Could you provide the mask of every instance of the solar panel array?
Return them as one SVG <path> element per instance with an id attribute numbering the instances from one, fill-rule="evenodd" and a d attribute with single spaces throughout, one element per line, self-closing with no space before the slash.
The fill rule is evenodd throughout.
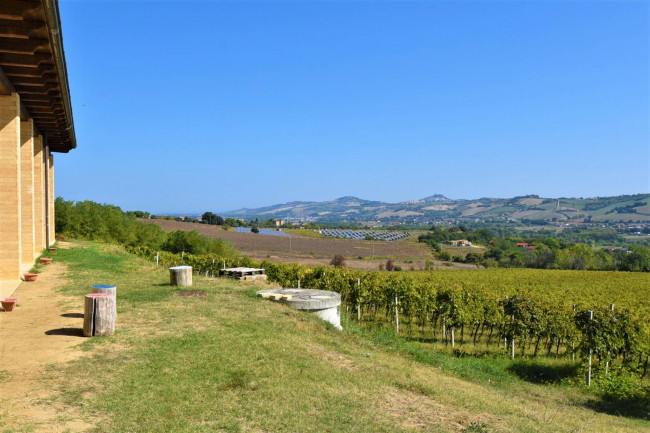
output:
<path id="1" fill-rule="evenodd" d="M 266 235 L 285 236 L 292 236 L 291 234 L 285 233 L 284 232 L 272 229 L 268 229 L 260 228 L 258 234 Z M 247 233 L 251 233 L 251 228 L 238 227 L 233 230 L 236 232 Z"/>
<path id="2" fill-rule="evenodd" d="M 393 241 L 411 236 L 410 232 L 403 232 L 381 231 L 370 230 L 330 229 L 322 229 L 320 233 L 326 236 L 338 238 L 363 240 L 369 237 L 374 240 Z"/>

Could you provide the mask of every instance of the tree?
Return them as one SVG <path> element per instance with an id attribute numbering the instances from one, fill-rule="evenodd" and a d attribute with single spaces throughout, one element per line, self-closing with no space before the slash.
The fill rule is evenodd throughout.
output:
<path id="1" fill-rule="evenodd" d="M 488 229 L 480 228 L 467 235 L 467 239 L 474 243 L 486 245 L 488 244 L 490 240 L 494 238 L 494 236 Z"/>
<path id="2" fill-rule="evenodd" d="M 128 216 L 132 216 L 136 218 L 138 218 L 149 219 L 150 215 L 149 212 L 141 211 L 137 210 L 135 211 L 127 211 L 126 214 Z"/>
<path id="3" fill-rule="evenodd" d="M 418 239 L 419 242 L 425 242 L 425 240 L 430 239 L 436 242 L 444 242 L 450 239 L 450 235 L 445 229 L 436 227 L 437 226 L 432 226 L 428 233 L 419 236 Z"/>
<path id="4" fill-rule="evenodd" d="M 204 224 L 217 225 L 217 215 L 211 212 L 204 212 L 206 213 L 202 214 L 201 219 Z"/>
<path id="5" fill-rule="evenodd" d="M 504 256 L 504 252 L 503 250 L 496 247 L 492 247 L 488 250 L 484 254 L 485 259 L 491 259 L 497 261 L 501 261 L 501 260 Z"/>
<path id="6" fill-rule="evenodd" d="M 556 263 L 560 269 L 571 269 L 578 270 L 595 269 L 595 255 L 593 249 L 586 245 L 580 244 L 576 244 L 568 248 L 558 251 L 555 257 Z"/>
<path id="7" fill-rule="evenodd" d="M 464 261 L 467 263 L 471 263 L 478 264 L 482 263 L 484 259 L 484 258 L 483 254 L 471 252 L 466 254 Z"/>
<path id="8" fill-rule="evenodd" d="M 642 272 L 650 272 L 650 248 L 638 245 L 633 245 L 629 247 L 629 252 L 624 255 L 622 259 L 621 266 L 622 270 Z"/>
<path id="9" fill-rule="evenodd" d="M 239 220 L 235 220 L 234 218 L 228 217 L 224 222 L 225 225 L 232 227 L 238 227 L 242 225 L 242 222 Z"/>
<path id="10" fill-rule="evenodd" d="M 388 271 L 393 271 L 395 267 L 393 261 L 390 259 L 388 259 L 386 263 L 385 268 Z"/>

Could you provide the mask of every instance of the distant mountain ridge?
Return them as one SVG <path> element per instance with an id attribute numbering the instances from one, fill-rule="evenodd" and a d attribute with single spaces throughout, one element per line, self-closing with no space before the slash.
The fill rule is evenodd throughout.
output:
<path id="1" fill-rule="evenodd" d="M 520 196 L 509 198 L 451 199 L 439 194 L 435 194 L 421 199 L 392 203 L 367 200 L 352 196 L 346 196 L 333 200 L 320 202 L 308 201 L 296 201 L 258 208 L 244 208 L 226 212 L 222 215 L 247 219 L 279 219 L 309 221 L 417 223 L 445 220 L 507 220 L 601 222 L 650 222 L 650 194 L 642 194 L 587 198 L 543 198 L 536 195 Z"/>

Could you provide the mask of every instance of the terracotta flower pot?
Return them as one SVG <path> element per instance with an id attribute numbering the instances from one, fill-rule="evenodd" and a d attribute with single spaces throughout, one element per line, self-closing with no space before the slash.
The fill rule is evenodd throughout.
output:
<path id="1" fill-rule="evenodd" d="M 24 273 L 25 281 L 36 281 L 38 274 L 34 273 Z"/>
<path id="2" fill-rule="evenodd" d="M 15 297 L 6 297 L 8 298 L 4 298 L 0 299 L 0 303 L 5 311 L 8 312 L 14 311 L 13 310 L 19 298 Z"/>
<path id="3" fill-rule="evenodd" d="M 51 263 L 52 262 L 52 258 L 48 258 L 44 257 L 40 259 L 40 261 L 41 263 L 46 265 Z"/>
<path id="4" fill-rule="evenodd" d="M 49 252 L 54 253 L 56 252 L 56 248 L 49 248 Z"/>

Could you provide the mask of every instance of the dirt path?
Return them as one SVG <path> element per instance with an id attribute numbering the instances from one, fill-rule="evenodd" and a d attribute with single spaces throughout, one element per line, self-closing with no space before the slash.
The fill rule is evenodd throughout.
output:
<path id="1" fill-rule="evenodd" d="M 41 403 L 46 399 L 53 397 L 53 390 L 48 388 L 41 378 L 48 364 L 70 361 L 78 357 L 83 353 L 75 347 L 84 340 L 81 333 L 83 310 L 82 305 L 76 306 L 70 298 L 57 293 L 56 288 L 65 284 L 65 266 L 54 263 L 44 269 L 36 282 L 22 282 L 13 295 L 20 298 L 13 312 L 0 311 L 0 369 L 3 379 L 0 389 L 0 421 L 5 416 L 7 425 L 2 426 L 10 431 L 61 432 L 65 431 L 76 432 L 86 431 L 94 426 L 79 419 L 79 414 L 65 407 Z"/>

